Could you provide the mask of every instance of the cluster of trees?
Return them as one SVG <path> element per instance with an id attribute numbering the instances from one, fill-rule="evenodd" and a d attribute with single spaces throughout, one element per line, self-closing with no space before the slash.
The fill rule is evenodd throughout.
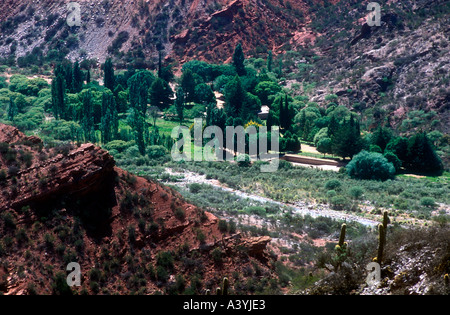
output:
<path id="1" fill-rule="evenodd" d="M 256 126 L 265 124 L 258 116 L 263 105 L 271 105 L 272 111 L 267 125 L 269 129 L 273 126 L 281 126 L 282 137 L 280 143 L 281 151 L 298 151 L 300 147 L 300 142 L 292 127 L 293 107 L 289 104 L 290 100 L 279 85 L 276 74 L 270 72 L 273 63 L 270 52 L 266 67 L 261 67 L 259 71 L 252 65 L 250 60 L 245 58 L 241 44 L 238 44 L 235 49 L 231 64 L 216 65 L 195 60 L 184 64 L 182 69 L 183 73 L 180 82 L 180 86 L 184 92 L 185 101 L 187 106 L 191 106 L 192 102 L 198 106 L 202 106 L 206 115 L 206 126 L 214 125 L 223 129 L 226 126 L 245 126 L 252 123 Z M 218 108 L 214 90 L 224 95 L 224 108 Z M 183 111 L 173 109 L 173 112 L 180 113 Z"/>
<path id="2" fill-rule="evenodd" d="M 141 154 L 145 156 L 148 145 L 162 145 L 170 150 L 173 140 L 167 135 L 162 135 L 156 127 L 156 121 L 163 111 L 166 119 L 176 118 L 181 125 L 188 119 L 203 117 L 206 126 L 216 125 L 224 130 L 226 126 L 266 125 L 269 131 L 272 126 L 280 126 L 280 150 L 297 152 L 301 149 L 300 140 L 314 143 L 320 153 L 336 155 L 344 159 L 354 157 L 362 151 L 368 151 L 373 159 L 383 158 L 383 162 L 392 164 L 396 172 L 405 171 L 434 173 L 442 170 L 442 164 L 428 135 L 422 132 L 407 137 L 395 137 L 393 131 L 386 127 L 382 127 L 370 133 L 361 130 L 360 117 L 346 107 L 339 104 L 339 97 L 333 94 L 325 96 L 326 106 L 320 106 L 302 95 L 293 96 L 293 91 L 279 85 L 280 76 L 273 72 L 273 56 L 270 51 L 266 60 L 245 57 L 241 44 L 236 47 L 231 64 L 211 64 L 196 60 L 183 64 L 181 78 L 176 79 L 170 67 L 164 67 L 161 54 L 156 72 L 132 69 L 116 71 L 110 58 L 102 65 L 104 85 L 91 80 L 90 64 L 84 61 L 72 63 L 66 59 L 55 67 L 53 80 L 50 87 L 43 79 L 28 79 L 23 76 L 12 76 L 8 85 L 5 80 L 0 81 L 0 100 L 8 108 L 1 113 L 10 121 L 22 125 L 26 122 L 25 130 L 38 127 L 38 121 L 44 119 L 44 111 L 53 113 L 54 119 L 42 127 L 42 132 L 55 135 L 59 139 L 108 143 L 115 140 L 134 141 Z M 264 104 L 269 107 L 267 122 L 263 121 L 257 116 Z M 223 94 L 224 106 L 218 106 L 216 93 Z M 36 108 L 32 117 L 28 108 Z"/>
<path id="3" fill-rule="evenodd" d="M 156 115 L 171 105 L 173 93 L 168 82 L 160 77 L 155 77 L 152 71 L 130 69 L 122 73 L 116 74 L 112 61 L 108 58 L 102 66 L 104 86 L 100 86 L 97 81 L 91 82 L 90 70 L 85 71 L 81 70 L 78 62 L 72 63 L 66 60 L 55 68 L 54 76 L 51 86 L 51 108 L 45 108 L 52 112 L 54 117 L 57 121 L 74 122 L 80 125 L 73 140 L 107 143 L 116 140 L 128 141 L 134 139 L 142 155 L 145 155 L 145 146 L 155 144 L 169 146 L 171 141 L 155 129 L 153 133 L 149 133 L 149 124 L 147 120 L 149 104 L 157 108 Z M 166 78 L 171 76 L 171 71 L 161 66 L 158 73 Z M 125 116 L 126 119 L 119 119 Z"/>
<path id="4" fill-rule="evenodd" d="M 409 138 L 403 137 L 395 137 L 390 129 L 385 127 L 380 127 L 371 135 L 369 151 L 364 150 L 357 154 L 350 163 L 346 167 L 348 173 L 351 177 L 361 179 L 369 179 L 384 180 L 393 178 L 395 174 L 402 171 L 426 174 L 440 174 L 443 169 L 443 165 L 432 144 L 424 131 L 415 134 Z"/>

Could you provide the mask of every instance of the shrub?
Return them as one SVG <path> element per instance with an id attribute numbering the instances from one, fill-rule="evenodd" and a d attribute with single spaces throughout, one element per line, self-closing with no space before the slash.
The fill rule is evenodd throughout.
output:
<path id="1" fill-rule="evenodd" d="M 325 187 L 328 190 L 334 190 L 338 188 L 340 188 L 341 184 L 340 180 L 332 179 L 326 182 Z"/>
<path id="2" fill-rule="evenodd" d="M 7 174 L 5 170 L 0 170 L 0 186 L 4 185 L 6 182 Z"/>
<path id="3" fill-rule="evenodd" d="M 422 199 L 421 197 L 420 204 L 423 206 L 432 208 L 436 206 L 436 204 L 434 198 L 430 197 L 423 197 Z"/>
<path id="4" fill-rule="evenodd" d="M 73 295 L 73 293 L 71 289 L 68 285 L 66 280 L 66 276 L 64 272 L 58 272 L 54 278 L 53 280 L 52 289 L 54 295 Z"/>
<path id="5" fill-rule="evenodd" d="M 192 183 L 194 184 L 189 185 L 189 191 L 192 193 L 196 194 L 201 191 L 202 187 L 201 184 L 197 183 Z"/>
<path id="6" fill-rule="evenodd" d="M 223 260 L 222 259 L 222 252 L 219 248 L 215 248 L 211 253 L 214 263 L 218 265 L 222 264 Z"/>
<path id="7" fill-rule="evenodd" d="M 186 216 L 185 212 L 181 207 L 177 207 L 175 211 L 175 216 L 178 220 L 183 221 L 185 220 L 185 216 Z"/>
<path id="8" fill-rule="evenodd" d="M 360 199 L 364 193 L 364 191 L 362 187 L 358 186 L 354 186 L 349 189 L 348 193 L 351 198 L 357 200 L 355 199 Z"/>
<path id="9" fill-rule="evenodd" d="M 343 196 L 338 195 L 333 197 L 332 197 L 330 202 L 333 208 L 337 210 L 341 210 L 345 208 L 347 206 L 348 202 L 347 198 L 346 198 Z"/>
<path id="10" fill-rule="evenodd" d="M 165 147 L 158 145 L 152 145 L 147 148 L 148 156 L 151 159 L 156 159 L 164 156 L 167 154 L 167 150 Z"/>
<path id="11" fill-rule="evenodd" d="M 226 233 L 228 230 L 228 224 L 226 220 L 219 220 L 219 222 L 218 226 L 219 230 L 223 233 Z"/>
<path id="12" fill-rule="evenodd" d="M 330 199 L 336 196 L 337 194 L 335 190 L 328 190 L 326 194 L 327 198 Z"/>
<path id="13" fill-rule="evenodd" d="M 355 156 L 352 160 L 346 167 L 348 175 L 352 177 L 357 179 L 376 180 L 385 180 L 394 178 L 395 173 L 395 169 L 393 164 L 388 161 L 382 154 L 374 152 L 368 152 L 364 150 Z"/>

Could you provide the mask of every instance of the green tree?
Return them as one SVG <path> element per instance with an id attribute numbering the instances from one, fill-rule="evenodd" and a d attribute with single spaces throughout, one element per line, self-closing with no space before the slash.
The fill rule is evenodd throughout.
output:
<path id="1" fill-rule="evenodd" d="M 185 100 L 187 103 L 192 102 L 195 100 L 195 89 L 197 85 L 196 79 L 195 79 L 193 71 L 189 68 L 188 68 L 183 71 L 183 73 L 181 77 L 181 87 L 182 87 L 185 94 Z"/>
<path id="2" fill-rule="evenodd" d="M 242 45 L 239 43 L 236 47 L 233 56 L 233 64 L 235 68 L 237 73 L 239 76 L 243 76 L 246 75 L 246 71 L 244 63 L 245 59 L 245 57 L 243 51 Z"/>
<path id="3" fill-rule="evenodd" d="M 364 150 L 354 156 L 352 160 L 346 167 L 347 172 L 352 178 L 370 180 L 385 180 L 394 178 L 395 174 L 395 169 L 392 163 L 389 162 L 382 154 L 373 152 L 368 152 Z"/>
<path id="4" fill-rule="evenodd" d="M 210 86 L 204 83 L 200 83 L 202 84 L 198 84 L 195 88 L 195 102 L 201 104 L 207 104 L 216 102 L 216 98 Z"/>
<path id="5" fill-rule="evenodd" d="M 118 130 L 118 115 L 115 102 L 114 95 L 110 90 L 106 90 L 103 94 L 102 101 L 102 114 L 101 125 L 102 139 L 102 143 L 107 143 L 113 140 L 117 136 Z"/>
<path id="6" fill-rule="evenodd" d="M 17 114 L 18 113 L 18 109 L 16 104 L 13 98 L 11 97 L 10 96 L 8 110 L 7 115 L 7 119 L 12 122 Z"/>
<path id="7" fill-rule="evenodd" d="M 408 144 L 408 152 L 407 156 L 406 167 L 410 170 L 417 172 L 424 173 L 440 173 L 443 169 L 443 165 L 441 160 L 436 153 L 434 148 L 427 136 L 425 132 L 420 132 L 409 139 Z"/>
<path id="8" fill-rule="evenodd" d="M 91 81 L 91 75 L 89 67 L 87 70 L 86 77 L 86 82 L 88 85 Z"/>
<path id="9" fill-rule="evenodd" d="M 398 173 L 401 171 L 402 163 L 401 161 L 393 152 L 389 151 L 385 151 L 385 153 L 383 154 L 386 159 L 393 164 L 397 174 Z"/>
<path id="10" fill-rule="evenodd" d="M 404 164 L 406 163 L 408 156 L 408 139 L 405 137 L 395 137 L 390 140 L 385 149 L 385 151 L 389 151 L 395 154 L 402 162 Z"/>
<path id="11" fill-rule="evenodd" d="M 183 123 L 184 117 L 185 97 L 184 92 L 182 88 L 180 86 L 177 90 L 176 95 L 175 105 L 176 111 L 181 125 Z"/>
<path id="12" fill-rule="evenodd" d="M 83 103 L 81 124 L 86 140 L 90 142 L 96 142 L 95 135 L 94 125 L 93 104 L 92 93 L 90 89 L 87 90 L 83 91 L 82 96 L 82 103 Z"/>
<path id="13" fill-rule="evenodd" d="M 108 58 L 105 62 L 103 66 L 104 74 L 104 86 L 112 91 L 114 91 L 115 85 L 115 78 L 114 69 L 111 58 Z"/>
<path id="14" fill-rule="evenodd" d="M 356 154 L 361 151 L 362 147 L 363 147 L 360 132 L 359 122 L 355 121 L 352 114 L 349 120 L 345 120 L 339 127 L 336 133 L 332 138 L 332 153 L 345 159 L 347 157 L 351 158 Z"/>
<path id="15" fill-rule="evenodd" d="M 317 151 L 325 155 L 326 154 L 332 154 L 332 140 L 329 138 L 328 137 L 320 139 L 317 145 Z"/>
<path id="16" fill-rule="evenodd" d="M 273 62 L 273 54 L 271 50 L 268 53 L 267 66 L 267 70 L 268 72 L 272 72 Z"/>
<path id="17" fill-rule="evenodd" d="M 80 68 L 78 61 L 77 60 L 74 64 L 72 74 L 73 78 L 72 79 L 72 92 L 77 93 L 78 93 L 82 90 L 83 86 L 83 73 Z"/>
<path id="18" fill-rule="evenodd" d="M 156 78 L 153 82 L 150 88 L 150 104 L 153 106 L 157 106 L 160 110 L 164 110 L 170 106 L 172 102 L 173 92 L 169 84 L 164 80 L 160 78 Z"/>
<path id="19" fill-rule="evenodd" d="M 263 105 L 270 105 L 269 102 L 269 96 L 275 95 L 279 92 L 281 91 L 281 87 L 276 83 L 271 81 L 262 81 L 257 84 L 255 88 L 255 93 L 260 99 Z"/>
<path id="20" fill-rule="evenodd" d="M 66 111 L 66 82 L 64 78 L 64 70 L 62 66 L 58 65 L 55 70 L 55 76 L 52 81 L 51 87 L 52 101 L 52 108 L 55 119 L 61 119 L 59 118 L 65 119 L 67 114 Z"/>
<path id="21" fill-rule="evenodd" d="M 130 111 L 128 118 L 128 122 L 131 127 L 132 127 L 136 143 L 138 147 L 139 151 L 142 156 L 144 156 L 146 152 L 145 144 L 145 140 L 147 137 L 148 131 L 146 127 L 145 128 L 146 124 L 144 116 L 141 114 L 137 108 L 131 108 Z"/>
<path id="22" fill-rule="evenodd" d="M 61 296 L 69 295 L 73 295 L 73 293 L 69 285 L 67 284 L 66 277 L 65 273 L 61 272 L 57 272 L 53 279 L 52 287 L 52 291 L 53 295 L 63 295 Z"/>
<path id="23" fill-rule="evenodd" d="M 147 111 L 149 100 L 149 90 L 151 86 L 155 79 L 154 75 L 150 72 L 146 70 L 139 71 L 128 79 L 127 84 L 129 88 L 129 99 L 130 107 L 136 109 L 144 118 Z"/>
<path id="24" fill-rule="evenodd" d="M 292 120 L 294 113 L 293 109 L 292 108 L 289 104 L 288 97 L 289 96 L 285 95 L 284 100 L 284 102 L 282 97 L 280 100 L 280 115 L 279 113 L 280 121 L 280 127 L 284 130 L 290 130 L 292 126 Z"/>
<path id="25" fill-rule="evenodd" d="M 241 81 L 239 76 L 235 76 L 235 78 L 229 81 L 225 88 L 225 92 L 224 94 L 226 102 L 225 103 L 225 110 L 228 116 L 235 118 L 239 117 L 246 95 L 246 91 L 243 89 Z"/>
<path id="26" fill-rule="evenodd" d="M 385 152 L 386 147 L 393 137 L 392 132 L 389 128 L 384 127 L 380 127 L 375 130 L 371 137 L 371 143 L 372 145 L 376 145 L 381 148 L 382 152 L 381 153 Z"/>

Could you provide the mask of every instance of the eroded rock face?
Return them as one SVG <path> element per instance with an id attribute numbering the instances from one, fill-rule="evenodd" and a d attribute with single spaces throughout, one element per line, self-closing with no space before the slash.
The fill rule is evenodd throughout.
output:
<path id="1" fill-rule="evenodd" d="M 25 205 L 44 202 L 51 198 L 57 198 L 62 195 L 66 195 L 81 196 L 86 193 L 94 191 L 106 180 L 113 170 L 115 163 L 113 157 L 103 150 L 91 144 L 85 144 L 71 151 L 66 155 L 61 153 L 42 162 L 35 156 L 39 154 L 31 149 L 33 148 L 25 145 L 18 145 L 10 146 L 10 152 L 28 150 L 29 154 L 33 155 L 33 164 L 29 167 L 20 164 L 20 162 L 12 163 L 5 162 L 8 172 L 5 187 L 0 197 L 0 212 L 8 208 L 13 208 L 17 209 Z M 31 144 L 37 142 L 19 133 L 15 132 L 11 132 L 9 138 L 14 140 L 14 142 L 21 142 L 26 143 L 31 140 Z M 11 168 L 21 168 L 17 172 L 13 172 Z M 3 139 L 8 138 L 3 135 Z"/>
<path id="2" fill-rule="evenodd" d="M 220 283 L 223 276 L 242 272 L 254 263 L 271 273 L 264 251 L 271 238 L 247 238 L 242 234 L 224 235 L 219 229 L 219 221 L 217 217 L 185 201 L 180 194 L 172 189 L 146 179 L 134 176 L 116 167 L 113 157 L 106 151 L 92 144 L 51 148 L 44 148 L 38 138 L 27 137 L 12 126 L 0 125 L 0 219 L 0 235 L 14 239 L 18 230 L 22 237 L 3 250 L 5 255 L 1 257 L 8 266 L 8 270 L 0 269 L 0 292 L 7 294 L 28 294 L 28 284 L 34 284 L 36 293 L 51 293 L 53 280 L 41 265 L 51 265 L 55 271 L 65 272 L 66 265 L 61 254 L 56 249 L 66 248 L 63 253 L 70 253 L 85 274 L 95 265 L 114 261 L 116 272 L 108 274 L 111 280 L 102 287 L 113 293 L 127 294 L 138 288 L 131 288 L 123 274 L 134 275 L 136 266 L 156 266 L 159 253 L 178 253 L 185 258 L 178 261 L 170 277 L 180 274 L 186 279 L 191 278 L 194 266 L 202 267 L 203 283 Z M 140 276 L 146 279 L 145 288 L 139 288 L 150 294 L 161 291 L 161 286 L 167 285 L 145 273 Z M 26 265 L 30 272 L 23 278 L 19 273 L 26 260 L 25 253 L 34 258 Z M 214 249 L 222 252 L 220 265 L 212 258 Z M 246 249 L 246 255 L 241 251 L 242 247 Z M 44 283 L 37 279 L 48 279 Z M 188 262 L 188 268 L 182 261 Z"/>

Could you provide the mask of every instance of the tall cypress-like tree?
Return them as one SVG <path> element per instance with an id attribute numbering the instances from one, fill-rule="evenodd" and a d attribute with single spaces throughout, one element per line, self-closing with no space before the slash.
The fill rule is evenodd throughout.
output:
<path id="1" fill-rule="evenodd" d="M 185 100 L 187 103 L 195 101 L 195 90 L 197 83 L 194 77 L 194 75 L 191 69 L 189 68 L 188 68 L 183 71 L 183 73 L 181 77 L 181 86 L 183 89 L 185 96 Z"/>
<path id="2" fill-rule="evenodd" d="M 129 99 L 131 108 L 136 108 L 141 115 L 145 117 L 147 111 L 149 100 L 149 90 L 151 86 L 155 79 L 154 75 L 150 71 L 142 70 L 133 75 L 127 82 L 129 89 Z"/>
<path id="3" fill-rule="evenodd" d="M 52 108 L 55 119 L 65 119 L 67 115 L 66 110 L 66 82 L 64 77 L 65 71 L 64 73 L 64 68 L 60 65 L 58 65 L 55 70 L 55 76 L 52 82 L 51 86 L 52 104 Z"/>
<path id="4" fill-rule="evenodd" d="M 78 61 L 77 60 L 74 64 L 72 74 L 72 92 L 74 93 L 78 93 L 82 90 L 83 86 L 83 74 L 80 68 Z"/>
<path id="5" fill-rule="evenodd" d="M 360 152 L 362 148 L 362 141 L 361 137 L 360 132 L 359 122 L 355 120 L 354 116 L 352 114 L 348 120 L 344 120 L 335 133 L 332 137 L 332 150 L 334 154 L 343 158 L 349 157 L 352 158 L 356 154 Z"/>
<path id="6" fill-rule="evenodd" d="M 102 142 L 107 143 L 113 140 L 116 136 L 118 132 L 118 115 L 115 102 L 114 96 L 112 92 L 107 90 L 103 93 L 102 100 L 102 117 L 101 122 Z"/>
<path id="7" fill-rule="evenodd" d="M 245 57 L 243 51 L 242 45 L 239 43 L 236 47 L 234 52 L 233 59 L 233 64 L 235 68 L 237 73 L 239 76 L 243 76 L 246 75 L 246 71 L 244 63 L 245 59 Z"/>
<path id="8" fill-rule="evenodd" d="M 91 81 L 91 76 L 90 69 L 88 68 L 86 76 L 86 82 L 88 85 Z"/>
<path id="9" fill-rule="evenodd" d="M 129 118 L 128 116 L 130 126 L 134 129 L 133 130 L 134 134 L 136 143 L 141 154 L 141 155 L 145 155 L 146 151 L 145 146 L 145 139 L 147 138 L 148 132 L 147 128 L 145 126 L 145 119 L 143 115 L 141 115 L 141 114 L 137 108 L 131 108 Z"/>
<path id="10" fill-rule="evenodd" d="M 419 133 L 411 137 L 408 142 L 408 149 L 406 165 L 407 168 L 412 171 L 422 173 L 438 173 L 442 171 L 443 167 L 442 161 L 436 153 L 434 148 L 427 136 L 425 132 L 419 132 Z"/>
<path id="11" fill-rule="evenodd" d="M 270 50 L 268 54 L 267 65 L 267 70 L 268 72 L 272 72 L 273 62 L 273 54 L 271 50 Z"/>
<path id="12" fill-rule="evenodd" d="M 114 91 L 115 85 L 115 78 L 114 69 L 111 58 L 108 58 L 105 62 L 103 66 L 104 70 L 104 86 L 108 88 L 112 91 Z"/>
<path id="13" fill-rule="evenodd" d="M 13 98 L 11 96 L 10 99 L 7 115 L 9 121 L 14 121 L 14 119 L 18 112 L 18 109 L 16 104 Z"/>
<path id="14" fill-rule="evenodd" d="M 293 114 L 289 105 L 288 95 L 285 95 L 284 100 L 283 102 L 283 98 L 280 98 L 280 106 L 279 104 L 280 109 L 280 113 L 279 118 L 280 116 L 280 127 L 286 131 L 292 128 L 292 118 Z"/>
<path id="15" fill-rule="evenodd" d="M 384 151 L 387 145 L 391 140 L 393 138 L 392 131 L 388 128 L 384 127 L 380 127 L 376 129 L 371 138 L 371 143 L 380 147 L 384 153 Z"/>
<path id="16" fill-rule="evenodd" d="M 180 86 L 177 90 L 176 95 L 175 106 L 176 110 L 180 123 L 181 125 L 184 119 L 184 115 L 185 99 L 184 92 L 182 88 Z"/>
<path id="17" fill-rule="evenodd" d="M 90 89 L 87 90 L 83 92 L 82 100 L 83 104 L 82 115 L 81 125 L 85 136 L 85 139 L 90 142 L 94 142 L 96 141 L 95 136 L 94 123 L 93 106 L 92 93 Z"/>
<path id="18" fill-rule="evenodd" d="M 225 110 L 228 116 L 236 118 L 241 114 L 241 110 L 243 106 L 246 95 L 246 92 L 243 87 L 240 77 L 236 76 L 234 79 L 230 80 L 230 82 L 226 85 L 225 90 L 225 100 L 226 98 L 225 106 Z"/>
<path id="19" fill-rule="evenodd" d="M 65 59 L 60 68 L 65 82 L 65 89 L 69 90 L 70 92 L 74 93 L 73 88 L 73 66 L 71 62 Z M 56 74 L 56 68 L 55 70 L 55 76 Z"/>
<path id="20" fill-rule="evenodd" d="M 141 154 L 145 156 L 145 142 L 148 137 L 148 130 L 145 119 L 148 108 L 149 90 L 155 79 L 154 75 L 150 71 L 142 70 L 133 75 L 127 82 L 129 89 L 130 110 L 129 123 L 133 130 L 138 147 Z"/>

